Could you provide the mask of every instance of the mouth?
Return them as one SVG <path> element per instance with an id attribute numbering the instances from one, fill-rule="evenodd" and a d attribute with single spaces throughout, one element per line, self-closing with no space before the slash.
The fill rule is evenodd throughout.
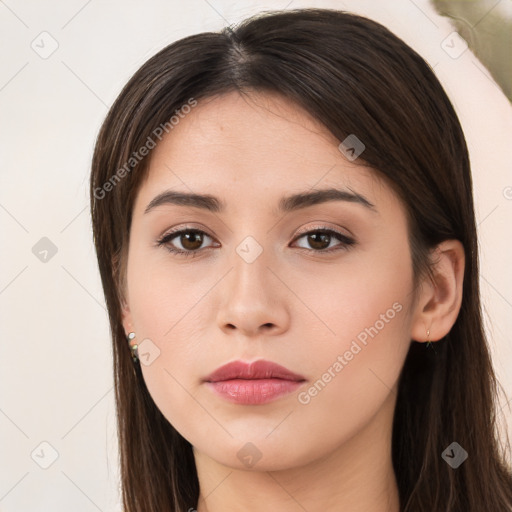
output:
<path id="1" fill-rule="evenodd" d="M 272 362 L 263 360 L 259 360 L 251 363 L 240 361 L 235 361 L 220 367 L 204 379 L 204 383 L 219 396 L 232 403 L 250 405 L 257 405 L 267 403 L 298 389 L 306 380 L 303 376 L 295 373 L 282 366 Z"/>

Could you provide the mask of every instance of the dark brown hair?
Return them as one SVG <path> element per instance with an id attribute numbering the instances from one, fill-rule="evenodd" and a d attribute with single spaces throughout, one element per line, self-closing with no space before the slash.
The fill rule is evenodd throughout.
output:
<path id="1" fill-rule="evenodd" d="M 340 142 L 352 133 L 365 143 L 364 160 L 391 184 L 408 209 L 409 234 L 415 277 L 427 269 L 429 249 L 448 238 L 461 240 L 466 258 L 461 311 L 450 333 L 431 347 L 413 341 L 400 377 L 393 427 L 392 458 L 403 512 L 499 512 L 512 510 L 512 477 L 498 440 L 496 408 L 498 385 L 493 369 L 481 319 L 476 231 L 469 160 L 464 135 L 452 105 L 429 65 L 412 49 L 382 25 L 354 14 L 326 9 L 299 9 L 291 11 L 262 12 L 233 28 L 190 36 L 171 44 L 149 59 L 131 78 L 111 108 L 101 128 L 93 155 L 90 194 L 94 239 L 112 332 L 123 504 L 126 512 L 186 511 L 198 504 L 199 487 L 191 445 L 166 421 L 149 394 L 139 367 L 131 360 L 121 319 L 125 268 L 134 199 L 147 172 L 150 155 L 135 162 L 134 154 L 152 138 L 156 128 L 164 125 L 188 103 L 236 90 L 245 95 L 252 90 L 281 94 L 320 121 Z M 461 466 L 454 470 L 440 455 L 455 440 L 470 454 Z"/>

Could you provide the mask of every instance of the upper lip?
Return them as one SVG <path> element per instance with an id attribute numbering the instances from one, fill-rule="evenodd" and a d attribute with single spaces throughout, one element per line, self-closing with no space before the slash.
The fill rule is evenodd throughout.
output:
<path id="1" fill-rule="evenodd" d="M 294 381 L 302 381 L 306 379 L 303 376 L 299 375 L 276 363 L 264 360 L 258 360 L 250 363 L 242 361 L 234 361 L 226 364 L 218 368 L 204 379 L 206 382 L 215 382 L 233 379 L 264 379 L 275 378 Z"/>

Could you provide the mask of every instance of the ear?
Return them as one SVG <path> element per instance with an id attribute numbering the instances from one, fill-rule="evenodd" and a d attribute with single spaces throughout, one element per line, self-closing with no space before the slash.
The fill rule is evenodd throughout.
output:
<path id="1" fill-rule="evenodd" d="M 133 331 L 132 315 L 128 305 L 126 302 L 121 302 L 121 308 L 122 322 L 125 333 L 126 334 L 127 334 Z"/>
<path id="2" fill-rule="evenodd" d="M 459 240 L 446 240 L 438 245 L 433 251 L 432 258 L 432 276 L 426 276 L 422 282 L 415 310 L 411 333 L 411 339 L 420 342 L 429 341 L 437 341 L 441 339 L 450 331 L 456 320 L 460 310 L 462 299 L 465 259 L 464 248 Z"/>
<path id="3" fill-rule="evenodd" d="M 112 258 L 112 275 L 114 282 L 118 285 L 117 294 L 120 304 L 123 328 L 126 335 L 133 331 L 132 315 L 128 303 L 125 275 L 120 276 L 121 270 L 120 250 L 115 252 Z M 126 260 L 126 253 L 124 257 Z"/>

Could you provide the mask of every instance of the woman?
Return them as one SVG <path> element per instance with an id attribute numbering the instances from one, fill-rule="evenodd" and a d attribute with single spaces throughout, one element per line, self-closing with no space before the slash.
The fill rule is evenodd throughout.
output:
<path id="1" fill-rule="evenodd" d="M 497 386 L 482 325 L 478 284 L 477 243 L 468 152 L 461 126 L 445 92 L 424 60 L 378 22 L 335 10 L 306 9 L 260 14 L 232 29 L 191 36 L 169 45 L 142 66 L 123 89 L 102 126 L 94 153 L 91 178 L 91 207 L 95 245 L 112 328 L 123 502 L 126 511 L 330 510 L 471 512 L 512 510 L 512 477 L 497 440 L 494 415 Z"/>

